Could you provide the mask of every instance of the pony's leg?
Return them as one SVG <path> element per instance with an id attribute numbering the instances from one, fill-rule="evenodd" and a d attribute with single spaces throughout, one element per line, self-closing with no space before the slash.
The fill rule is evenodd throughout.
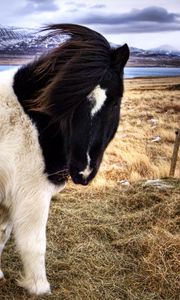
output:
<path id="1" fill-rule="evenodd" d="M 5 245 L 9 238 L 12 230 L 12 225 L 9 219 L 8 211 L 5 207 L 1 206 L 0 207 L 0 280 L 4 279 L 4 275 L 1 268 L 1 258 L 2 252 L 5 246 Z"/>
<path id="2" fill-rule="evenodd" d="M 44 191 L 36 192 L 31 190 L 19 201 L 14 213 L 13 219 L 13 226 L 16 244 L 21 256 L 24 268 L 24 273 L 22 277 L 18 282 L 19 286 L 26 288 L 30 294 L 41 295 L 41 294 L 50 293 L 50 286 L 48 282 L 46 277 L 45 262 L 46 240 L 46 225 L 48 217 L 49 206 L 52 195 L 50 191 Z"/>

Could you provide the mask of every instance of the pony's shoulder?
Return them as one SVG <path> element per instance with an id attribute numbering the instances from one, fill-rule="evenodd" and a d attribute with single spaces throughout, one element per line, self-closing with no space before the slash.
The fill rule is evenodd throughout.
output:
<path id="1" fill-rule="evenodd" d="M 17 98 L 14 92 L 13 88 L 13 84 L 15 73 L 17 72 L 17 68 L 13 68 L 13 69 L 6 71 L 4 71 L 0 72 L 0 103 L 1 109 L 4 105 L 6 106 L 9 102 L 13 101 L 13 99 L 17 101 Z"/>
<path id="2" fill-rule="evenodd" d="M 19 67 L 15 67 L 9 70 L 1 71 L 0 74 L 0 87 L 1 85 L 6 83 L 7 84 L 12 85 L 15 73 L 17 72 L 18 68 Z"/>

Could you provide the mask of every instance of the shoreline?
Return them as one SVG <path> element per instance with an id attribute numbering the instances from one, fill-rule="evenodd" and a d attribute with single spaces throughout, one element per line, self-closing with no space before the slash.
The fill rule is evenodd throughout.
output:
<path id="1" fill-rule="evenodd" d="M 131 68 L 133 67 L 140 68 L 144 67 L 149 68 L 180 68 L 180 60 L 172 61 L 161 61 L 155 60 L 157 61 L 143 59 L 131 58 L 126 67 L 127 68 Z M 13 55 L 15 56 L 7 55 L 0 56 L 0 65 L 9 66 L 14 66 L 26 64 L 35 59 L 40 55 Z"/>
<path id="2" fill-rule="evenodd" d="M 163 78 L 169 79 L 176 78 L 180 78 L 180 75 L 174 75 L 172 76 L 147 76 L 141 77 L 143 76 L 139 77 L 127 77 L 123 79 L 126 80 L 133 80 L 138 79 L 136 80 L 140 80 L 144 79 L 142 80 L 147 79 L 165 79 Z"/>
<path id="3" fill-rule="evenodd" d="M 159 66 L 145 65 L 147 64 L 141 65 L 135 64 L 126 66 L 126 70 L 124 75 L 124 79 L 125 81 L 132 80 L 148 80 L 168 78 L 170 79 L 174 78 L 176 79 L 180 78 L 180 76 L 179 71 L 175 71 L 176 70 L 174 69 L 180 69 L 180 67 L 176 66 L 168 66 L 170 65 L 164 66 Z M 27 64 L 38 57 L 32 56 L 16 56 L 12 58 L 8 56 L 5 57 L 0 57 L 0 66 L 3 68 L 0 68 L 0 72 L 6 70 L 6 66 L 8 70 L 9 69 L 15 67 L 20 67 L 25 64 Z M 132 72 L 127 70 L 132 68 L 137 68 L 135 69 L 141 68 L 145 68 L 152 69 L 157 68 L 166 69 L 165 75 L 160 74 L 164 71 L 159 72 L 158 70 L 153 72 L 153 71 L 148 74 L 149 72 L 144 71 L 137 72 L 139 71 Z M 175 70 L 174 71 L 168 71 L 167 70 L 171 68 Z M 143 73 L 145 74 L 140 74 Z"/>
<path id="4" fill-rule="evenodd" d="M 170 76 L 172 75 L 160 76 L 149 76 L 151 75 L 145 76 L 141 76 L 135 77 L 137 76 L 131 77 L 124 77 L 124 81 L 139 80 L 139 81 L 144 80 L 146 81 L 151 80 L 155 80 L 153 79 L 157 80 L 170 79 L 168 80 L 175 78 L 173 79 L 177 79 L 179 78 L 180 80 L 180 74 L 178 75 L 174 75 Z M 3 66 L 11 67 L 14 68 L 19 66 L 20 67 L 22 66 L 18 64 L 16 65 L 1 65 L 1 64 L 0 62 L 0 67 Z M 3 69 L 1 70 L 0 68 L 0 73 L 4 71 L 10 70 L 12 68 L 7 68 L 9 69 Z M 135 66 L 134 68 L 136 68 Z"/>

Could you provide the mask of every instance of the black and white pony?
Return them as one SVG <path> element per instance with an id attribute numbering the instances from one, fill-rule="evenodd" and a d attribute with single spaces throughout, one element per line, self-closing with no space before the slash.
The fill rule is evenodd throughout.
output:
<path id="1" fill-rule="evenodd" d="M 95 176 L 101 163 L 104 151 L 116 132 L 119 122 L 120 104 L 123 91 L 123 69 L 129 57 L 129 50 L 127 44 L 116 49 L 112 49 L 106 39 L 98 33 L 85 27 L 70 24 L 50 25 L 48 36 L 63 34 L 70 36 L 63 44 L 45 55 L 15 71 L 1 72 L 0 77 L 0 256 L 12 230 L 14 234 L 17 247 L 20 253 L 24 268 L 23 275 L 18 284 L 27 289 L 30 293 L 38 295 L 50 292 L 50 287 L 46 277 L 45 264 L 46 234 L 46 226 L 50 201 L 53 194 L 62 190 L 69 174 L 75 184 L 87 185 Z M 0 266 L 0 279 L 4 276 Z"/>

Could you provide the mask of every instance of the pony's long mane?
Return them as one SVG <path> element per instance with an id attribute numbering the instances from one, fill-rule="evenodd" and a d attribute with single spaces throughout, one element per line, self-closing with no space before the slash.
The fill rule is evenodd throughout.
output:
<path id="1" fill-rule="evenodd" d="M 52 115 L 62 115 L 66 114 L 78 105 L 80 104 L 95 87 L 100 81 L 110 66 L 110 57 L 111 49 L 109 43 L 102 35 L 90 29 L 83 26 L 68 24 L 61 24 L 59 25 L 51 25 L 43 29 L 50 31 L 44 38 L 54 37 L 60 35 L 68 35 L 69 37 L 60 45 L 45 55 L 40 57 L 32 66 L 33 72 L 33 76 L 40 82 L 42 82 L 42 87 L 31 100 L 30 110 L 42 112 Z"/>

